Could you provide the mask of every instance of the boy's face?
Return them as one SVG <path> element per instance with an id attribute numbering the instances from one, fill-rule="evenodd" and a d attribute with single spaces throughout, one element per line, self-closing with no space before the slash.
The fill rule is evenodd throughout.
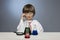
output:
<path id="1" fill-rule="evenodd" d="M 27 20 L 31 20 L 33 17 L 33 13 L 31 12 L 27 13 L 25 13 L 26 18 Z"/>

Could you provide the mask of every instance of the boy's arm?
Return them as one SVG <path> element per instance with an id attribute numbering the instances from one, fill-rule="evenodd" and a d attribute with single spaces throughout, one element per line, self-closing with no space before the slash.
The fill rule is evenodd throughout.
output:
<path id="1" fill-rule="evenodd" d="M 20 32 L 24 32 L 24 20 L 23 22 L 25 14 L 22 14 L 21 17 L 19 24 L 17 27 L 17 31 Z"/>
<path id="2" fill-rule="evenodd" d="M 21 19 L 18 26 L 17 25 L 17 30 L 21 27 L 23 23 L 23 19 Z"/>
<path id="3" fill-rule="evenodd" d="M 23 30 L 24 27 L 24 24 L 22 19 L 21 18 L 19 25 L 17 27 L 17 32 L 24 32 L 24 28 Z"/>
<path id="4" fill-rule="evenodd" d="M 39 22 L 40 21 L 36 21 L 36 25 L 38 32 L 39 33 L 44 31 L 43 27 L 42 26 Z"/>

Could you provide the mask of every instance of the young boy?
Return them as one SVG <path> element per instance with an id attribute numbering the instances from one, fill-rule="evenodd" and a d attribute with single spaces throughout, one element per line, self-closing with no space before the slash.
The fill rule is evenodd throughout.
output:
<path id="1" fill-rule="evenodd" d="M 33 28 L 37 29 L 38 33 L 41 32 L 43 32 L 43 28 L 41 24 L 36 20 L 33 20 L 33 18 L 35 15 L 35 9 L 33 5 L 29 4 L 25 5 L 22 11 L 23 13 L 21 17 L 20 23 L 19 24 L 17 28 L 17 32 L 23 32 L 24 34 L 25 26 L 26 28 L 28 23 L 30 26 L 27 26 L 30 27 L 31 31 L 31 32 L 35 29 Z M 29 24 L 29 23 L 30 23 L 31 24 Z"/>

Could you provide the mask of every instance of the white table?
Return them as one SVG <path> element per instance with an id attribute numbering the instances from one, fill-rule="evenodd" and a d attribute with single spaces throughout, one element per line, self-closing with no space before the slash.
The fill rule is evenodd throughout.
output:
<path id="1" fill-rule="evenodd" d="M 0 32 L 0 40 L 56 40 L 60 40 L 60 32 L 45 32 L 38 34 L 40 35 L 35 36 L 31 35 L 29 39 L 25 39 L 24 36 L 24 35 L 19 36 L 12 32 Z"/>

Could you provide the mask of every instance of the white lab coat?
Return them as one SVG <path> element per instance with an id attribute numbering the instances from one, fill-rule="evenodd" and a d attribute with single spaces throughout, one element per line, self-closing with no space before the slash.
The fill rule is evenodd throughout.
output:
<path id="1" fill-rule="evenodd" d="M 31 25 L 30 23 L 31 27 L 31 33 L 33 31 L 34 27 L 35 26 L 38 32 L 39 33 L 44 31 L 42 26 L 37 20 L 33 20 L 33 22 L 31 19 Z M 30 22 L 26 20 L 27 21 L 24 21 L 21 19 L 17 28 L 17 32 L 24 32 L 25 28 L 26 26 L 27 28 L 26 23 L 26 22 Z"/>

